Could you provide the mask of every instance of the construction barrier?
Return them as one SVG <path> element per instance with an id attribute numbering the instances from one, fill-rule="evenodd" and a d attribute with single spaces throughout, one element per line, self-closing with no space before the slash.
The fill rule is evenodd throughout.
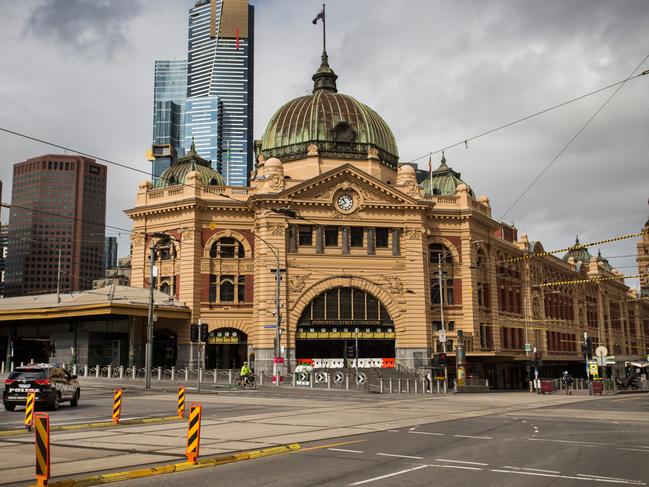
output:
<path id="1" fill-rule="evenodd" d="M 185 388 L 183 387 L 179 387 L 178 392 L 177 413 L 179 417 L 184 417 L 185 409 Z"/>
<path id="2" fill-rule="evenodd" d="M 122 399 L 122 389 L 117 389 L 114 393 L 114 400 L 112 416 L 112 422 L 115 424 L 119 424 L 120 419 L 121 415 Z"/>
<path id="3" fill-rule="evenodd" d="M 44 413 L 36 413 L 34 416 L 35 442 L 36 458 L 36 469 L 35 467 L 37 486 L 42 487 L 47 486 L 50 476 L 50 439 L 49 416 Z"/>
<path id="4" fill-rule="evenodd" d="M 199 453 L 200 441 L 200 434 L 202 410 L 200 403 L 191 403 L 190 406 L 186 452 L 187 462 L 191 464 L 196 464 Z"/>
<path id="5" fill-rule="evenodd" d="M 27 397 L 25 413 L 24 424 L 27 430 L 30 431 L 33 424 L 33 417 L 35 402 L 35 392 L 30 392 L 32 393 L 28 393 Z"/>

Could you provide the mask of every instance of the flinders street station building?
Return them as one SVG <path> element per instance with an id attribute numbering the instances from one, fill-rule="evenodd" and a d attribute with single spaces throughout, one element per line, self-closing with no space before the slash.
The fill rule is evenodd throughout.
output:
<path id="1" fill-rule="evenodd" d="M 131 286 L 149 288 L 152 254 L 156 265 L 155 287 L 189 308 L 187 320 L 156 321 L 155 337 L 173 347 L 171 360 L 177 367 L 197 363 L 196 347 L 190 343 L 190 323 L 207 324 L 209 331 L 204 359 L 205 368 L 237 368 L 247 359 L 255 370 L 272 371 L 274 356 L 282 357 L 286 371 L 301 363 L 330 368 L 349 367 L 357 354 L 359 367 L 422 369 L 431 367 L 431 355 L 446 349 L 452 377 L 458 333 L 463 332 L 467 374 L 489 379 L 495 387 L 514 387 L 524 383 L 527 363 L 535 358 L 543 376 L 558 376 L 563 369 L 584 376 L 583 333 L 592 338 L 593 346 L 606 345 L 610 355 L 644 358 L 649 351 L 649 303 L 628 287 L 602 255 L 595 256 L 578 243 L 564 255 L 544 254 L 541 243 L 492 218 L 490 199 L 481 195 L 442 157 L 438 168 L 422 176 L 412 165 L 400 164 L 397 143 L 387 122 L 371 108 L 352 97 L 339 92 L 325 53 L 313 79 L 313 92 L 282 104 L 268 123 L 262 139 L 256 142 L 256 165 L 248 187 L 226 187 L 220 174 L 194 151 L 173 163 L 155 182 L 140 183 L 134 206 L 126 211 L 133 223 Z M 642 271 L 649 265 L 649 236 L 645 233 L 638 245 L 638 261 Z M 578 286 L 567 281 L 588 280 Z"/>

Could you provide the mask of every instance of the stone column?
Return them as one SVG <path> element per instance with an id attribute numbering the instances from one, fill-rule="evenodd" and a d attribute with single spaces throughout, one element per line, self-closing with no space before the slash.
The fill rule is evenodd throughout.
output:
<path id="1" fill-rule="evenodd" d="M 376 252 L 375 247 L 375 228 L 371 227 L 367 229 L 367 249 L 368 255 L 375 255 Z"/>
<path id="2" fill-rule="evenodd" d="M 350 251 L 349 231 L 349 227 L 348 226 L 344 226 L 343 225 L 341 234 L 342 238 L 342 254 L 345 255 L 349 255 Z"/>
<path id="3" fill-rule="evenodd" d="M 322 226 L 321 225 L 317 225 L 315 229 L 316 233 L 316 253 L 319 254 L 324 254 L 324 230 Z"/>
<path id="4" fill-rule="evenodd" d="M 392 255 L 395 256 L 400 256 L 401 253 L 400 248 L 400 230 L 397 228 L 393 229 L 392 230 Z"/>

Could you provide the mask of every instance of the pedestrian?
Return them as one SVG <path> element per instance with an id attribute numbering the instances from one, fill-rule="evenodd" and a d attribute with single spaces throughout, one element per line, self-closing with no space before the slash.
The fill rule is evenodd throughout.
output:
<path id="1" fill-rule="evenodd" d="M 563 378 L 562 376 L 562 381 L 566 388 L 566 393 L 567 395 L 571 395 L 572 391 L 572 385 L 573 379 L 569 373 L 567 372 L 569 371 L 564 371 Z"/>

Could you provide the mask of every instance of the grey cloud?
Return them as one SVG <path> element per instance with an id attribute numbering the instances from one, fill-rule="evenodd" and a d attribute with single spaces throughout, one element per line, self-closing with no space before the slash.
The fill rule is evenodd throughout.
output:
<path id="1" fill-rule="evenodd" d="M 100 57 L 104 60 L 112 58 L 118 51 L 128 45 L 128 37 L 129 21 L 140 13 L 142 6 L 138 0 L 47 0 L 33 9 L 26 21 L 24 28 L 25 34 L 47 43 L 53 43 L 68 51 L 85 58 Z"/>

